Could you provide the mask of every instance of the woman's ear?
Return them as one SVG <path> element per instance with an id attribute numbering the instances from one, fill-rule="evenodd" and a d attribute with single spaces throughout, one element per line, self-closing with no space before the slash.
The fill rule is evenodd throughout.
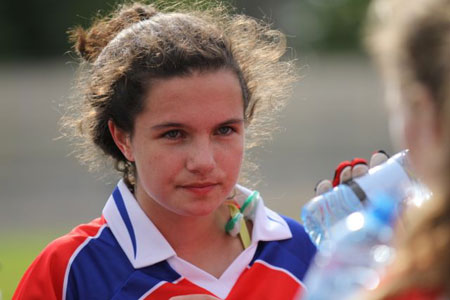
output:
<path id="1" fill-rule="evenodd" d="M 118 127 L 116 125 L 112 120 L 108 120 L 108 127 L 111 135 L 116 145 L 128 161 L 134 161 L 134 157 L 132 149 L 130 134 L 124 131 Z"/>
<path id="2" fill-rule="evenodd" d="M 415 84 L 410 90 L 411 105 L 410 108 L 410 122 L 416 123 L 413 126 L 415 139 L 420 139 L 429 144 L 430 147 L 440 143 L 442 136 L 440 119 L 436 102 L 428 88 L 420 84 Z"/>
<path id="3" fill-rule="evenodd" d="M 437 106 L 430 91 L 425 87 L 417 83 L 415 86 L 411 86 L 408 91 L 407 108 L 408 111 L 405 124 L 405 142 L 410 151 L 411 159 L 416 167 L 418 172 L 428 179 L 436 177 L 435 170 L 439 170 L 442 163 L 442 152 L 444 140 L 442 129 L 442 125 Z"/>

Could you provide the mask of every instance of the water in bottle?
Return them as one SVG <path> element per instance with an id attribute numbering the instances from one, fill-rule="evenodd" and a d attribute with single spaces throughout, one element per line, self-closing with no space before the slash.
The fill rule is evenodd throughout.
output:
<path id="1" fill-rule="evenodd" d="M 390 197 L 396 204 L 401 205 L 408 199 L 415 198 L 424 199 L 430 196 L 429 191 L 413 176 L 408 158 L 407 152 L 409 151 L 405 150 L 393 156 L 385 163 L 369 170 L 368 174 L 339 185 L 328 192 L 314 198 L 304 206 L 302 211 L 301 216 L 305 229 L 310 236 L 312 240 L 320 250 L 323 242 L 332 238 L 332 233 L 331 229 L 336 223 L 352 213 L 363 209 L 377 194 L 381 192 Z"/>
<path id="2" fill-rule="evenodd" d="M 310 300 L 348 299 L 363 291 L 372 290 L 379 285 L 386 266 L 394 258 L 395 252 L 391 246 L 393 231 L 391 225 L 396 217 L 396 206 L 393 200 L 385 196 L 378 196 L 372 205 L 366 210 L 359 212 L 352 213 L 333 227 L 334 239 L 325 244 L 328 246 L 317 253 L 313 263 L 305 277 L 305 284 L 307 288 L 307 292 L 303 299 Z"/>

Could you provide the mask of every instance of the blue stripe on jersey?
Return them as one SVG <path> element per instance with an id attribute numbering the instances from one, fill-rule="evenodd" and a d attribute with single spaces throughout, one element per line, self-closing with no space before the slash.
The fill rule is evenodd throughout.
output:
<path id="1" fill-rule="evenodd" d="M 164 282 L 172 282 L 182 277 L 172 269 L 166 261 L 161 262 L 151 266 L 139 269 L 134 269 L 109 228 L 107 226 L 102 232 L 99 237 L 90 241 L 78 254 L 73 261 L 69 272 L 66 300 L 79 299 L 137 299 L 159 283 Z"/>
<path id="2" fill-rule="evenodd" d="M 289 226 L 293 236 L 293 238 L 285 240 L 276 241 L 260 242 L 260 243 L 250 266 L 257 260 L 262 260 L 273 266 L 285 269 L 301 280 L 302 280 L 316 252 L 316 248 L 302 226 L 298 222 L 283 216 L 283 217 Z"/>
<path id="3" fill-rule="evenodd" d="M 136 270 L 129 278 L 125 286 L 117 292 L 111 300 L 135 299 L 139 299 L 146 293 L 158 284 L 162 284 L 166 282 L 173 282 L 181 277 L 181 276 L 172 269 L 167 262 L 168 261 L 164 261 L 151 266 Z"/>
<path id="4" fill-rule="evenodd" d="M 136 258 L 137 253 L 136 240 L 134 231 L 127 211 L 122 196 L 118 187 L 116 187 L 112 194 L 117 207 L 124 222 L 128 231 L 133 246 L 134 254 L 134 258 Z"/>

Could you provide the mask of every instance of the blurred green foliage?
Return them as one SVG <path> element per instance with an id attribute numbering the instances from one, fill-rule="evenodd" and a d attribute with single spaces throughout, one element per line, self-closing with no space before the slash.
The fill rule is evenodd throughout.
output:
<path id="1" fill-rule="evenodd" d="M 238 12 L 242 12 L 258 18 L 266 18 L 283 31 L 288 34 L 290 46 L 308 51 L 354 51 L 359 49 L 359 36 L 361 29 L 361 25 L 369 0 L 231 0 L 237 8 Z M 86 26 L 97 12 L 107 12 L 119 1 L 115 0 L 44 0 L 40 1 L 32 0 L 25 2 L 10 0 L 5 0 L 0 7 L 0 60 L 31 58 L 62 57 L 70 48 L 66 32 L 69 28 L 77 24 Z"/>
<path id="2" fill-rule="evenodd" d="M 0 232 L 0 299 L 11 299 L 14 292 L 25 271 L 36 257 L 50 241 L 61 235 L 63 233 L 55 233 L 53 229 L 48 231 L 23 233 Z"/>
<path id="3" fill-rule="evenodd" d="M 360 35 L 362 32 L 366 12 L 369 2 L 368 0 L 353 0 L 337 1 L 336 2 L 326 6 L 320 5 L 313 5 L 311 8 L 311 12 L 316 15 L 322 24 L 323 30 L 323 34 L 320 39 L 316 40 L 312 46 L 314 46 L 321 50 L 346 50 L 359 49 L 360 45 Z M 315 1 L 311 0 L 310 4 Z"/>
<path id="4" fill-rule="evenodd" d="M 98 10 L 109 11 L 115 1 L 95 0 L 47 0 L 39 1 L 33 0 L 24 2 L 11 0 L 3 1 L 0 7 L 0 46 L 0 58 L 4 59 L 19 58 L 24 57 L 29 58 L 62 57 L 70 48 L 67 38 L 67 30 L 71 27 L 78 24 L 83 25 L 87 25 Z"/>

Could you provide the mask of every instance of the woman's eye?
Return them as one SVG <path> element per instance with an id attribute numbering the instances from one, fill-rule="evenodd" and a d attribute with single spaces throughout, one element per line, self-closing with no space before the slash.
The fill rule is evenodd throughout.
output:
<path id="1" fill-rule="evenodd" d="M 182 132 L 179 130 L 171 130 L 163 134 L 164 139 L 165 138 L 172 139 L 177 139 L 182 137 Z"/>
<path id="2" fill-rule="evenodd" d="M 223 126 L 225 127 L 219 127 L 217 131 L 219 135 L 229 135 L 234 131 L 233 128 L 232 128 L 228 126 Z"/>

